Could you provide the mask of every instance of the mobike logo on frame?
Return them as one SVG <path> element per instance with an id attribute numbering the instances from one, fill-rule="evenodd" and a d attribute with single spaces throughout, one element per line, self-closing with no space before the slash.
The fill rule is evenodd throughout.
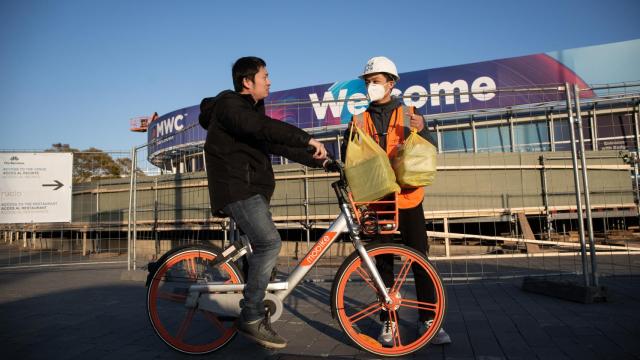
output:
<path id="1" fill-rule="evenodd" d="M 327 232 L 321 237 L 306 256 L 301 263 L 302 266 L 309 266 L 313 264 L 321 254 L 323 254 L 326 248 L 332 241 L 336 237 L 336 232 Z"/>
<path id="2" fill-rule="evenodd" d="M 480 76 L 473 80 L 470 87 L 466 80 L 459 79 L 452 82 L 446 81 L 430 83 L 428 91 L 423 85 L 412 85 L 406 88 L 403 92 L 397 88 L 392 91 L 393 96 L 402 97 L 405 105 L 420 108 L 424 106 L 429 102 L 431 107 L 438 107 L 442 105 L 442 98 L 444 98 L 444 105 L 454 105 L 457 101 L 461 104 L 470 102 L 471 98 L 484 102 L 489 101 L 495 97 L 496 83 L 494 79 L 488 76 Z M 346 102 L 348 112 L 354 116 L 367 110 L 368 102 L 365 94 L 357 92 L 348 96 L 348 88 L 343 88 L 338 90 L 338 98 L 336 99 L 331 91 L 326 91 L 321 101 L 316 93 L 308 94 L 316 116 L 319 120 L 325 119 L 328 108 L 334 117 L 341 117 L 344 106 Z"/>

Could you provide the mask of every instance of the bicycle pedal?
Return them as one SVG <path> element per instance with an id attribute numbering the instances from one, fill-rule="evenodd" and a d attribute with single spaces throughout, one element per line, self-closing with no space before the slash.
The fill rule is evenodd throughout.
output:
<path id="1" fill-rule="evenodd" d="M 237 252 L 233 253 L 234 254 L 230 257 L 231 261 L 236 261 L 243 256 L 249 252 L 247 248 L 246 247 L 242 247 L 244 248 L 237 249 Z M 224 256 L 224 251 L 223 254 Z"/>
<path id="2" fill-rule="evenodd" d="M 251 254 L 252 250 L 248 241 L 246 244 L 240 241 L 235 241 L 221 253 L 222 256 L 214 262 L 213 266 L 216 266 L 222 263 L 226 263 L 230 261 L 236 261 L 243 256 L 247 254 Z"/>

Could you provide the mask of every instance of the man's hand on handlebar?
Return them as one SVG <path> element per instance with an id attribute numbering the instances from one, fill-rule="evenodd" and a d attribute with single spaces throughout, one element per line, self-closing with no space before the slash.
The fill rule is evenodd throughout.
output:
<path id="1" fill-rule="evenodd" d="M 314 139 L 310 139 L 307 149 L 307 153 L 313 154 L 313 157 L 318 160 L 323 160 L 322 165 L 324 169 L 328 172 L 341 172 L 343 165 L 337 160 L 333 158 L 332 154 L 328 153 L 326 149 L 323 144 L 318 141 Z"/>
<path id="2" fill-rule="evenodd" d="M 314 149 L 313 158 L 318 160 L 322 160 L 327 158 L 327 151 L 323 144 L 315 139 L 313 139 L 313 138 L 309 140 L 309 145 L 313 147 Z"/>
<path id="3" fill-rule="evenodd" d="M 327 172 L 340 172 L 342 168 L 342 167 L 339 161 L 329 158 L 323 162 L 323 166 Z"/>

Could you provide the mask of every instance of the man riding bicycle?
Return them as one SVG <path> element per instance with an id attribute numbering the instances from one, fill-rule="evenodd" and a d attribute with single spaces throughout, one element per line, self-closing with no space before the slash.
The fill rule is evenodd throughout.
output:
<path id="1" fill-rule="evenodd" d="M 237 330 L 261 345 L 272 348 L 284 348 L 287 341 L 275 332 L 266 318 L 263 303 L 265 291 L 281 247 L 281 239 L 269 212 L 269 202 L 276 186 L 269 154 L 276 154 L 311 167 L 320 167 L 327 154 L 324 146 L 304 131 L 283 121 L 273 119 L 265 115 L 264 100 L 269 94 L 270 83 L 265 61 L 256 57 L 242 57 L 233 64 L 232 73 L 235 91 L 225 90 L 215 97 L 203 99 L 200 106 L 201 113 L 199 119 L 200 125 L 208 131 L 204 148 L 212 213 L 217 215 L 221 213 L 232 217 L 251 245 L 253 253 L 249 258 L 248 276 L 243 294 L 244 302 Z M 308 145 L 316 149 L 312 155 L 307 152 Z"/>

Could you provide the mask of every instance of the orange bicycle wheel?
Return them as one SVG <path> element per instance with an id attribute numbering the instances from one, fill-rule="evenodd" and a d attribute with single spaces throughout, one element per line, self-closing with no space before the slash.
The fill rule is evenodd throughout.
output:
<path id="1" fill-rule="evenodd" d="M 331 297 L 333 315 L 338 321 L 345 334 L 360 348 L 374 354 L 384 356 L 403 356 L 414 352 L 426 345 L 438 332 L 444 320 L 446 305 L 445 291 L 440 278 L 436 270 L 424 255 L 406 246 L 393 244 L 378 244 L 366 246 L 367 253 L 375 262 L 376 256 L 387 255 L 394 256 L 393 283 L 388 289 L 393 303 L 387 305 L 378 293 L 369 271 L 356 252 L 351 254 L 344 262 L 336 275 L 333 285 Z M 423 270 L 427 275 L 429 283 L 433 285 L 433 298 L 419 301 L 412 272 Z M 382 344 L 377 340 L 384 323 L 380 315 L 384 310 L 387 314 L 387 318 L 397 324 L 396 329 L 392 332 L 393 344 Z M 423 334 L 419 330 L 420 312 L 433 320 L 431 325 Z"/>
<path id="2" fill-rule="evenodd" d="M 236 335 L 235 318 L 218 316 L 217 314 L 196 307 L 190 308 L 185 305 L 190 285 L 211 282 L 242 283 L 242 276 L 236 266 L 231 263 L 216 267 L 210 266 L 220 253 L 217 249 L 205 247 L 189 247 L 180 250 L 169 256 L 158 267 L 148 287 L 147 300 L 147 307 L 149 318 L 154 329 L 163 341 L 171 347 L 181 352 L 191 354 L 205 354 L 216 350 L 227 344 Z"/>

